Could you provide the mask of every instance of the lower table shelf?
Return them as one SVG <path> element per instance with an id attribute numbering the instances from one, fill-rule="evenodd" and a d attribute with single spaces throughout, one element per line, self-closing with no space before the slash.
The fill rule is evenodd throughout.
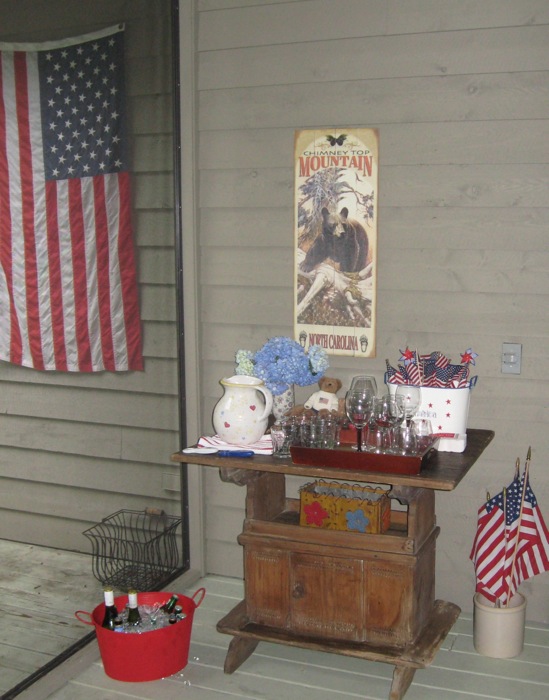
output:
<path id="1" fill-rule="evenodd" d="M 233 636 L 225 661 L 224 671 L 229 674 L 235 671 L 253 652 L 260 641 L 265 641 L 355 657 L 367 660 L 387 663 L 395 666 L 389 700 L 401 700 L 412 681 L 415 671 L 431 664 L 439 648 L 457 619 L 461 611 L 457 605 L 436 599 L 431 613 L 422 631 L 414 641 L 400 648 L 396 648 L 357 642 L 339 641 L 294 634 L 288 631 L 251 623 L 246 614 L 246 601 L 242 601 L 217 624 L 217 631 Z"/>

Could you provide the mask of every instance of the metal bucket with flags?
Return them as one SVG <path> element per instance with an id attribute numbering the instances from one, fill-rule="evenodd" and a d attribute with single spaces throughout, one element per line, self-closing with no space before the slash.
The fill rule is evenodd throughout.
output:
<path id="1" fill-rule="evenodd" d="M 529 447 L 523 474 L 520 474 L 520 461 L 517 460 L 514 480 L 495 497 L 488 497 L 486 503 L 479 509 L 477 528 L 470 556 L 474 564 L 476 577 L 475 616 L 485 614 L 484 608 L 492 607 L 486 614 L 500 610 L 511 620 L 510 611 L 518 607 L 523 613 L 526 601 L 520 601 L 520 607 L 514 597 L 521 582 L 549 570 L 549 533 L 530 484 L 529 475 L 531 452 Z M 495 644 L 499 635 L 493 635 Z M 524 614 L 521 629 L 523 635 Z M 486 655 L 493 655 L 482 651 Z"/>
<path id="2" fill-rule="evenodd" d="M 421 387 L 421 402 L 414 418 L 430 421 L 433 432 L 438 438 L 437 451 L 462 452 L 466 449 L 467 439 L 467 427 L 471 390 L 476 384 L 478 376 L 470 376 L 470 365 L 475 366 L 478 355 L 469 347 L 461 356 L 461 364 L 452 363 L 450 359 L 440 351 L 423 354 L 406 346 L 396 367 L 386 360 L 385 382 L 390 393 L 394 395 L 399 385 Z"/>

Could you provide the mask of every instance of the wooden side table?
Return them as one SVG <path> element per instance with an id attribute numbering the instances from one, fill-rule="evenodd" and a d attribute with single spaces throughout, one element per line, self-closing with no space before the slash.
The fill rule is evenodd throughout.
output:
<path id="1" fill-rule="evenodd" d="M 238 539 L 244 550 L 245 598 L 217 624 L 218 631 L 232 635 L 224 667 L 225 673 L 232 673 L 251 655 L 260 641 L 268 641 L 384 662 L 395 666 L 389 700 L 400 700 L 410 685 L 416 670 L 430 664 L 461 611 L 455 604 L 435 599 L 435 550 L 438 533 L 435 514 L 435 490 L 454 490 L 493 438 L 494 432 L 485 430 L 469 430 L 466 450 L 462 453 L 436 453 L 417 476 L 294 464 L 288 460 L 256 455 L 252 458 L 220 458 L 215 455 L 173 454 L 172 461 L 217 467 L 224 481 L 246 487 L 246 514 L 243 530 Z M 365 534 L 299 526 L 299 500 L 286 497 L 286 479 L 288 475 L 392 486 L 388 496 L 404 505 L 405 509 L 391 509 L 391 528 L 384 534 Z"/>

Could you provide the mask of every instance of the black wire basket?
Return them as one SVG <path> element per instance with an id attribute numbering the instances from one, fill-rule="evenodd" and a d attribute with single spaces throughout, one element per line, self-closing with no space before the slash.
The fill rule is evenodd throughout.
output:
<path id="1" fill-rule="evenodd" d="M 181 568 L 181 553 L 176 536 L 176 530 L 183 520 L 156 509 L 147 509 L 143 511 L 119 510 L 83 532 L 92 544 L 93 574 L 104 586 L 111 586 L 116 589 L 123 590 L 134 588 L 139 591 L 154 591 L 163 587 Z"/>

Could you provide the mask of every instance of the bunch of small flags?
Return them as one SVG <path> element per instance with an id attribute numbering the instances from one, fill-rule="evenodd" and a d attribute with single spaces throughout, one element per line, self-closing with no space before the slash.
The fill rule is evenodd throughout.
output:
<path id="1" fill-rule="evenodd" d="M 404 351 L 400 350 L 401 356 L 396 369 L 386 360 L 387 371 L 385 379 L 388 384 L 405 384 L 435 388 L 471 388 L 476 384 L 477 376 L 470 377 L 470 366 L 475 365 L 475 361 L 478 356 L 470 347 L 461 356 L 461 364 L 455 364 L 440 351 L 435 351 L 425 355 L 420 355 L 417 350 L 412 350 L 407 347 Z"/>
<path id="2" fill-rule="evenodd" d="M 524 471 L 520 476 L 520 459 L 516 460 L 514 481 L 491 499 L 487 493 L 487 502 L 479 509 L 477 529 L 470 557 L 474 563 L 476 576 L 476 591 L 495 603 L 496 607 L 508 606 L 510 600 L 522 582 L 549 570 L 549 530 L 545 523 L 529 480 L 531 448 L 528 449 Z"/>

